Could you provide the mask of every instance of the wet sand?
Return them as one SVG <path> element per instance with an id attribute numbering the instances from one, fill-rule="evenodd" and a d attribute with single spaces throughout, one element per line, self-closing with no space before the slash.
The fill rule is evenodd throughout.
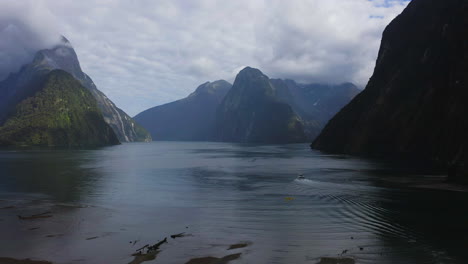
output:
<path id="1" fill-rule="evenodd" d="M 21 260 L 10 258 L 6 258 L 0 257 L 0 263 L 3 264 L 52 264 L 52 262 L 45 261 L 33 260 L 27 259 Z"/>
<path id="2" fill-rule="evenodd" d="M 17 223 L 22 223 L 28 225 L 28 223 L 35 223 L 35 225 L 31 227 L 27 227 L 26 230 L 32 231 L 40 229 L 40 224 L 44 225 L 56 217 L 60 217 L 66 213 L 66 209 L 80 209 L 89 208 L 86 206 L 78 206 L 71 205 L 63 208 L 60 204 L 50 204 L 48 209 L 54 208 L 53 211 L 44 211 L 32 214 L 19 215 L 18 212 L 27 212 L 31 210 L 31 205 L 27 203 L 26 204 L 8 205 L 1 208 L 10 211 L 5 215 L 9 215 L 12 219 L 16 219 Z M 164 250 L 158 248 L 167 242 L 167 237 L 153 246 L 147 245 L 133 253 L 128 254 L 134 258 L 128 264 L 140 264 L 144 262 L 149 262 L 153 261 L 157 263 L 156 259 L 159 253 Z M 211 256 L 194 258 L 185 263 L 189 264 L 226 264 L 241 257 L 242 253 L 236 253 L 220 257 L 213 257 Z M 53 264 L 53 262 L 42 260 L 22 259 L 18 259 L 7 257 L 0 257 L 0 264 Z M 218 245 L 225 248 L 225 250 L 236 250 L 248 247 L 252 242 L 239 242 L 231 245 Z M 188 233 L 183 232 L 169 236 L 174 240 L 184 239 L 186 237 L 193 237 L 193 235 Z M 42 236 L 45 238 L 59 238 L 64 236 L 67 234 L 59 233 L 53 233 Z M 86 240 L 92 240 L 100 238 L 100 236 L 91 236 L 84 239 Z M 139 240 L 129 242 L 134 245 L 140 241 Z"/>

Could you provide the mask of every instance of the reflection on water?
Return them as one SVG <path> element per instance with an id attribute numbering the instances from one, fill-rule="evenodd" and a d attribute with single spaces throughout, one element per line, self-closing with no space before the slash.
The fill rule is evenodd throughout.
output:
<path id="1" fill-rule="evenodd" d="M 130 263 L 134 250 L 146 244 L 153 244 L 170 235 L 184 232 L 190 236 L 173 239 L 163 246 L 154 263 L 186 263 L 190 258 L 210 256 L 220 257 L 233 253 L 242 253 L 241 258 L 231 263 L 317 263 L 320 257 L 341 255 L 354 258 L 358 263 L 468 263 L 468 255 L 465 249 L 468 244 L 468 214 L 464 209 L 468 201 L 467 193 L 407 188 L 403 185 L 392 186 L 380 180 L 387 178 L 407 179 L 423 172 L 418 168 L 404 169 L 388 164 L 340 156 L 328 156 L 309 150 L 306 145 L 259 146 L 216 143 L 200 143 L 156 142 L 149 144 L 128 144 L 96 150 L 78 151 L 4 151 L 0 153 L 0 256 L 43 259 L 61 263 Z M 19 220 L 16 215 L 31 215 L 51 211 L 54 217 L 29 221 Z M 228 245 L 248 241 L 249 247 L 227 251 Z M 295 179 L 301 172 L 307 179 Z"/>

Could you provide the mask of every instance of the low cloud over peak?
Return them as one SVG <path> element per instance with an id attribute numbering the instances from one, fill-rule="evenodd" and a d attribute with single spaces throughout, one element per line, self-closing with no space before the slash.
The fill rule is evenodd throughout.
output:
<path id="1" fill-rule="evenodd" d="M 60 38 L 56 25 L 58 22 L 45 4 L 39 1 L 31 1 L 25 0 L 23 1 L 2 1 L 0 11 L 0 80 L 4 79 L 9 73 L 17 71 L 22 65 L 30 62 L 35 52 L 38 50 L 50 47 L 59 42 Z"/>
<path id="2" fill-rule="evenodd" d="M 211 0 L 189 1 L 182 0 L 138 1 L 71 1 L 38 0 L 3 3 L 0 13 L 0 78 L 10 70 L 26 62 L 33 50 L 53 45 L 60 33 L 69 38 L 77 53 L 84 71 L 90 75 L 101 90 L 107 94 L 115 103 L 132 115 L 152 106 L 185 97 L 204 81 L 222 79 L 233 80 L 237 71 L 247 65 L 258 68 L 272 78 L 288 78 L 303 82 L 321 82 L 338 83 L 350 81 L 363 87 L 372 73 L 383 29 L 406 5 L 408 1 L 386 0 L 293 0 L 289 1 L 275 0 L 245 0 L 231 1 Z M 10 58 L 18 58 L 14 64 Z"/>

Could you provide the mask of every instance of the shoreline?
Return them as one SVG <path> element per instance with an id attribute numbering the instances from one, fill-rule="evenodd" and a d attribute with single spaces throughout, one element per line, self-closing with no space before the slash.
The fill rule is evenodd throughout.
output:
<path id="1" fill-rule="evenodd" d="M 421 176 L 408 177 L 382 177 L 377 181 L 391 188 L 397 187 L 398 188 L 409 188 L 431 190 L 446 191 L 455 192 L 459 192 L 468 193 L 468 185 L 465 185 L 457 183 L 447 182 L 447 176 L 443 175 L 419 175 Z"/>

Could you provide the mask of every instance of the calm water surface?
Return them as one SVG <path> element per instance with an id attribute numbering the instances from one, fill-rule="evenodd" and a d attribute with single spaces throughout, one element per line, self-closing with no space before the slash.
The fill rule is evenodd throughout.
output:
<path id="1" fill-rule="evenodd" d="M 308 149 L 307 144 L 270 146 L 255 146 L 221 143 L 154 142 L 145 144 L 135 143 L 93 150 L 69 151 L 58 150 L 0 151 L 0 257 L 31 258 L 48 260 L 57 263 L 129 263 L 136 249 L 146 244 L 153 244 L 172 234 L 186 232 L 189 236 L 169 241 L 152 263 L 184 263 L 195 257 L 213 256 L 218 257 L 240 252 L 243 257 L 231 263 L 317 263 L 321 257 L 342 255 L 355 258 L 357 263 L 468 263 L 468 193 L 413 188 L 403 185 L 390 186 L 381 179 L 405 179 L 413 177 L 427 177 L 422 170 L 349 157 L 324 155 Z M 17 215 L 26 216 L 51 211 L 53 217 L 33 220 L 19 220 Z M 246 248 L 227 251 L 228 246 L 240 242 L 251 243 Z M 298 173 L 304 174 L 305 180 L 296 180 Z"/>

